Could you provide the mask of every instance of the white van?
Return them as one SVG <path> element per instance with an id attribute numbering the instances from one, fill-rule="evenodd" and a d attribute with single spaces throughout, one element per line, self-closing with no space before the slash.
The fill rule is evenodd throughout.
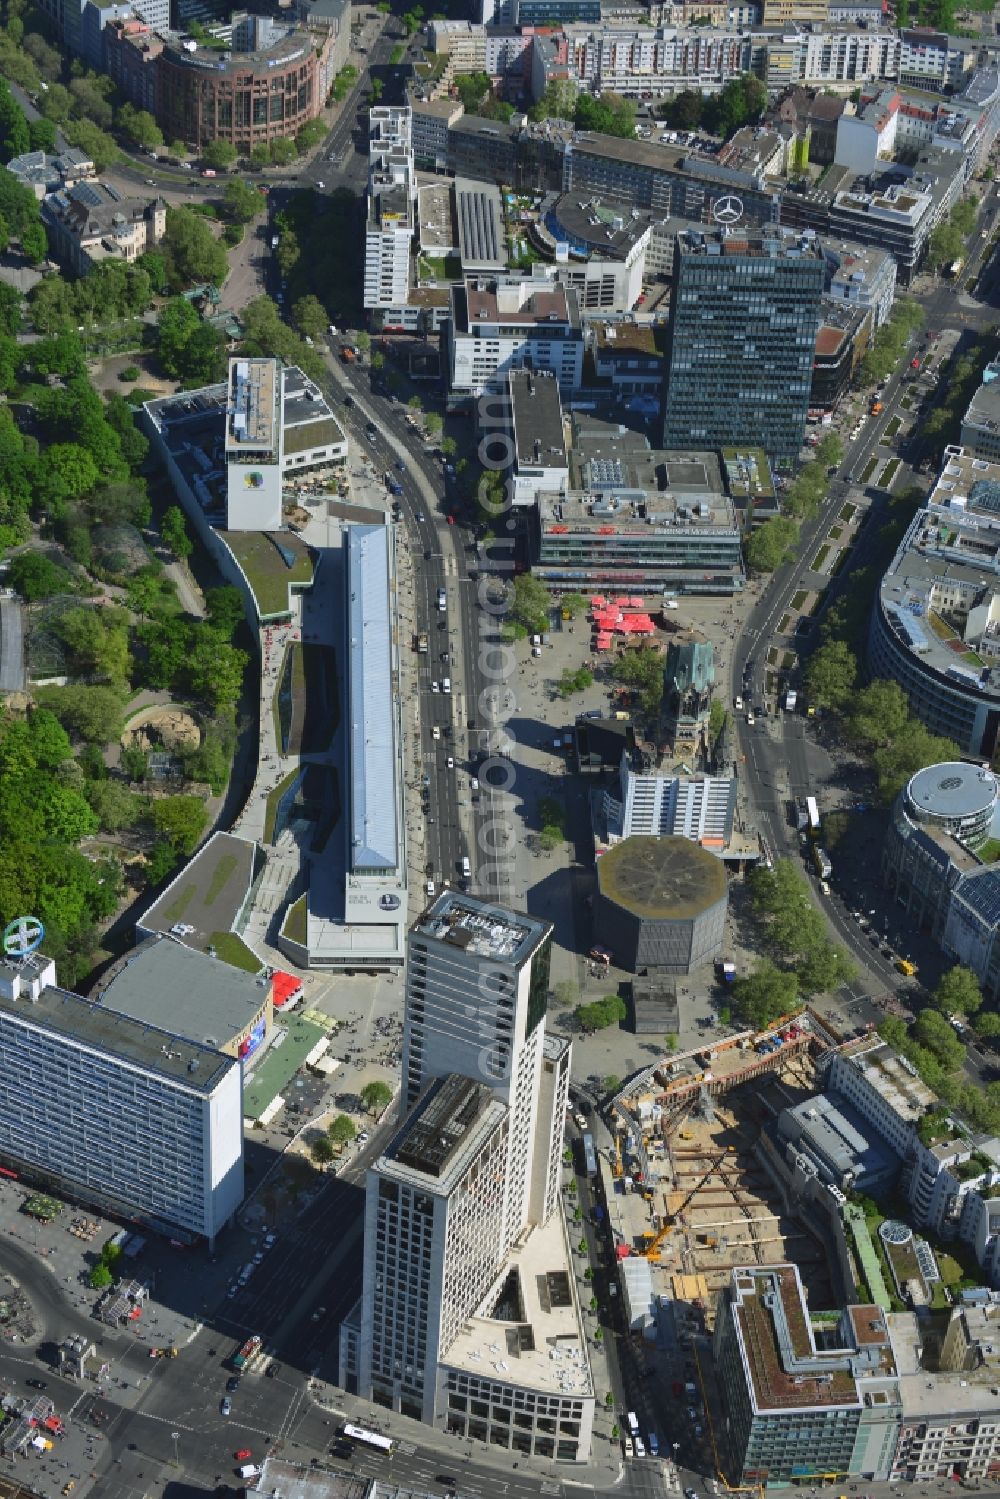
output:
<path id="1" fill-rule="evenodd" d="M 471 866 L 468 856 L 463 856 L 462 861 L 462 874 L 465 879 L 471 878 Z"/>

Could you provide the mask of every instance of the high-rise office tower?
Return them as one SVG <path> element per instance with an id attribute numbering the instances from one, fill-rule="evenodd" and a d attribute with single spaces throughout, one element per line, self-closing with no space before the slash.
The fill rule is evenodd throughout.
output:
<path id="1" fill-rule="evenodd" d="M 430 1080 L 453 1072 L 484 1082 L 511 1111 L 506 1199 L 504 1206 L 504 1250 L 515 1242 L 528 1220 L 533 1139 L 541 1078 L 545 1009 L 548 991 L 551 924 L 523 914 L 516 914 L 455 891 L 445 891 L 411 930 L 408 943 L 407 982 L 402 1056 L 404 1109 L 411 1108 Z"/>
<path id="2" fill-rule="evenodd" d="M 664 447 L 723 447 L 736 442 L 763 448 L 770 458 L 794 459 L 801 447 L 809 402 L 825 264 L 817 240 L 773 226 L 750 233 L 737 227 L 731 230 L 693 230 L 678 235 L 674 263 L 674 294 L 671 308 Z"/>
<path id="3" fill-rule="evenodd" d="M 589 1453 L 594 1399 L 564 1217 L 557 1209 L 570 1069 L 570 1043 L 544 1034 L 551 924 L 453 891 L 445 891 L 410 930 L 403 1056 L 402 1122 L 390 1144 L 367 1174 L 363 1298 L 340 1328 L 340 1380 L 364 1397 L 464 1435 L 531 1455 L 581 1460 Z"/>

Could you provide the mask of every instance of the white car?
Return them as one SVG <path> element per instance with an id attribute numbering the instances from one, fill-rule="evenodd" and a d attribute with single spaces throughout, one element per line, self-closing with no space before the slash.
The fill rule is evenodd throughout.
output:
<path id="1" fill-rule="evenodd" d="M 477 777 L 474 776 L 470 778 L 470 790 L 473 792 L 479 792 L 479 782 Z"/>
<path id="2" fill-rule="evenodd" d="M 747 710 L 746 720 L 747 726 L 753 726 L 755 722 L 755 716 L 752 710 Z"/>
<path id="3" fill-rule="evenodd" d="M 430 879 L 426 881 L 425 892 L 428 897 L 432 897 L 436 892 L 435 880 Z"/>
<path id="4" fill-rule="evenodd" d="M 453 756 L 448 756 L 446 760 L 446 765 L 449 770 L 453 770 L 455 766 L 455 762 Z"/>
<path id="5" fill-rule="evenodd" d="M 436 724 L 432 726 L 432 739 L 436 741 L 440 740 L 441 734 L 440 726 Z"/>
<path id="6" fill-rule="evenodd" d="M 317 180 L 316 187 L 321 190 L 325 190 L 325 182 L 322 180 Z"/>
<path id="7" fill-rule="evenodd" d="M 821 893 L 825 896 L 829 896 L 831 893 L 831 889 L 829 883 L 825 880 L 820 880 L 819 886 Z"/>
<path id="8" fill-rule="evenodd" d="M 444 677 L 441 684 L 441 691 L 449 695 L 451 692 L 451 684 L 450 677 Z"/>
<path id="9" fill-rule="evenodd" d="M 440 690 L 440 685 L 438 681 L 432 679 L 431 685 L 431 689 L 432 693 L 438 693 Z"/>
<path id="10" fill-rule="evenodd" d="M 737 695 L 734 699 L 734 707 L 736 712 L 742 711 L 743 707 L 743 701 L 741 696 Z"/>

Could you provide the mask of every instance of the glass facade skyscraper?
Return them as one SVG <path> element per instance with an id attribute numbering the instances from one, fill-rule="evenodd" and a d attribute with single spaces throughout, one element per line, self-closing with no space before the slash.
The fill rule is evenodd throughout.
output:
<path id="1" fill-rule="evenodd" d="M 678 236 L 674 266 L 674 293 L 671 313 L 664 446 L 717 448 L 738 442 L 762 447 L 771 459 L 794 460 L 801 447 L 808 408 L 824 278 L 823 256 L 816 239 L 774 228 L 748 233 L 738 226 L 730 230 L 690 231 Z"/>

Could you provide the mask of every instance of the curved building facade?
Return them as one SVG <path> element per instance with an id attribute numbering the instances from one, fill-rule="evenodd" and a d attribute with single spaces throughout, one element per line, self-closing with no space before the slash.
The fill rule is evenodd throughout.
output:
<path id="1" fill-rule="evenodd" d="M 683 837 L 629 836 L 597 860 L 597 890 L 594 906 L 595 939 L 614 953 L 616 966 L 635 972 L 655 967 L 665 974 L 687 974 L 712 961 L 723 947 L 729 886 L 722 860 Z"/>
<path id="2" fill-rule="evenodd" d="M 943 469 L 925 506 L 915 514 L 881 583 L 869 632 L 868 663 L 873 676 L 895 679 L 907 694 L 911 711 L 933 732 L 952 739 L 964 753 L 991 758 L 1000 736 L 1000 465 L 988 463 L 958 447 L 946 448 Z"/>
<path id="3" fill-rule="evenodd" d="M 157 122 L 167 139 L 180 139 L 198 148 L 217 138 L 230 142 L 241 156 L 248 155 L 253 146 L 293 135 L 318 115 L 324 102 L 321 74 L 322 63 L 314 37 L 303 28 L 276 25 L 265 17 L 247 17 L 245 27 L 234 31 L 234 51 L 225 53 L 214 52 L 187 41 L 170 44 L 158 58 L 157 95 Z"/>
<path id="4" fill-rule="evenodd" d="M 998 799 L 997 777 L 989 769 L 964 762 L 946 762 L 923 768 L 912 777 L 903 794 L 904 814 L 915 822 L 940 829 L 971 849 L 980 849 L 989 837 Z"/>

